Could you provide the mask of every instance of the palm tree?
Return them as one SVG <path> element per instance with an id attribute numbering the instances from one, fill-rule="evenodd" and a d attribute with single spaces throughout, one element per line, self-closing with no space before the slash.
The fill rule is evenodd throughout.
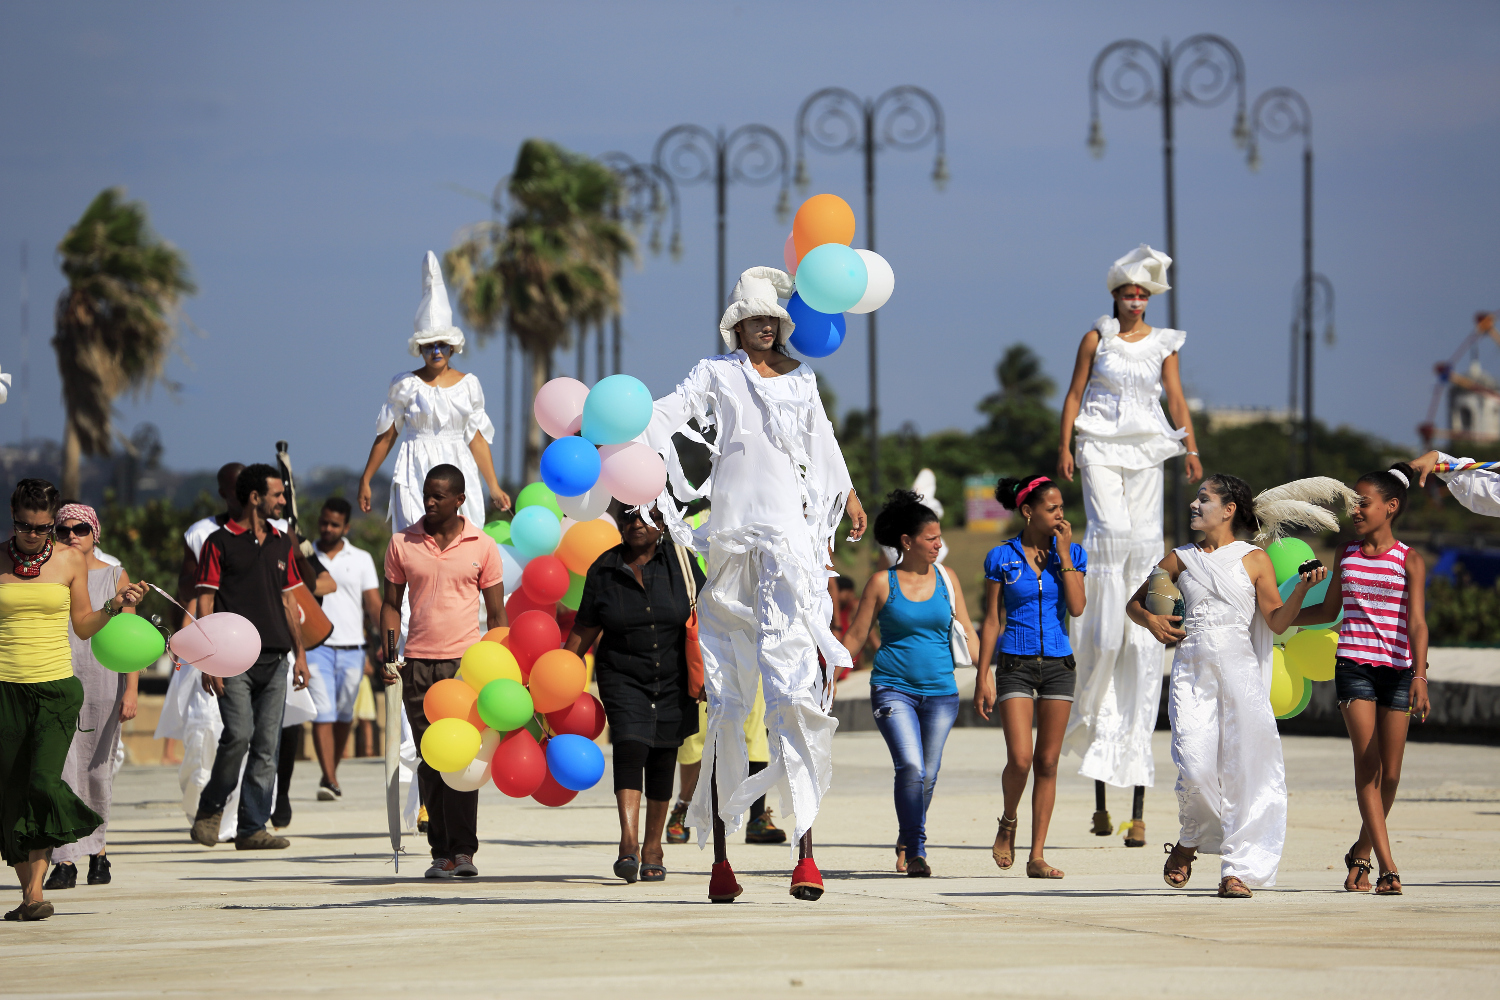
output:
<path id="1" fill-rule="evenodd" d="M 481 341 L 504 324 L 531 361 L 531 398 L 550 377 L 553 351 L 570 346 L 573 328 L 601 321 L 620 305 L 620 292 L 615 267 L 620 258 L 634 256 L 634 241 L 611 212 L 621 194 L 617 176 L 599 162 L 544 140 L 532 139 L 523 144 L 506 187 L 511 209 L 505 218 L 468 227 L 445 256 L 445 266 L 462 314 Z M 528 412 L 523 462 L 525 479 L 536 479 L 542 443 L 541 430 Z"/>
<path id="2" fill-rule="evenodd" d="M 61 491 L 66 498 L 79 496 L 79 454 L 109 454 L 113 437 L 114 400 L 128 390 L 135 397 L 162 379 L 166 359 L 175 342 L 179 299 L 195 291 L 184 255 L 151 231 L 144 204 L 127 201 L 122 188 L 102 190 L 58 245 L 61 269 L 69 282 L 57 300 L 53 346 L 57 355 L 66 410 Z"/>

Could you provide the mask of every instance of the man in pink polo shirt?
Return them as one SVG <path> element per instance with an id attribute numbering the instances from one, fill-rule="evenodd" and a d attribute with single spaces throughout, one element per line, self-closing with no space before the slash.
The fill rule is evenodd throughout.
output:
<path id="1" fill-rule="evenodd" d="M 409 589 L 410 614 L 401 675 L 406 713 L 419 747 L 428 724 L 423 707 L 424 695 L 435 682 L 456 676 L 463 652 L 482 637 L 478 624 L 479 600 L 483 599 L 489 628 L 506 625 L 502 562 L 495 542 L 458 513 L 465 501 L 464 473 L 451 464 L 439 464 L 427 474 L 423 489 L 426 517 L 392 537 L 386 554 L 381 630 L 399 630 L 403 597 Z M 429 818 L 427 835 L 434 863 L 425 873 L 428 878 L 472 877 L 478 874 L 472 858 L 477 849 L 477 792 L 455 792 L 425 760 L 418 768 L 418 779 Z"/>

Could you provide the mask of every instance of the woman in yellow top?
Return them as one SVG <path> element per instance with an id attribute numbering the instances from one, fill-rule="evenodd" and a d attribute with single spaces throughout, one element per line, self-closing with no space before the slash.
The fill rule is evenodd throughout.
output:
<path id="1" fill-rule="evenodd" d="M 9 921 L 40 920 L 53 915 L 53 905 L 43 900 L 43 881 L 52 849 L 88 835 L 103 821 L 60 779 L 83 702 L 83 687 L 73 675 L 68 623 L 80 639 L 88 640 L 123 608 L 139 604 L 147 589 L 144 583 L 122 586 L 100 611 L 92 611 L 88 590 L 88 568 L 83 554 L 69 547 L 54 544 L 52 537 L 59 500 L 57 488 L 41 479 L 22 479 L 10 498 L 15 532 L 7 544 L 10 571 L 0 571 L 0 855 L 15 869 L 22 888 L 22 905 L 4 915 Z"/>

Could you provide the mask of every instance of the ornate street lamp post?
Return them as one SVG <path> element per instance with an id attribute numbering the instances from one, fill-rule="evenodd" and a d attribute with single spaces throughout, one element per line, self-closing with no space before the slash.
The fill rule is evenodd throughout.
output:
<path id="1" fill-rule="evenodd" d="M 1118 108 L 1129 109 L 1155 104 L 1161 108 L 1165 204 L 1165 251 L 1174 261 L 1168 304 L 1168 326 L 1178 328 L 1178 297 L 1182 267 L 1175 246 L 1174 112 L 1179 104 L 1213 108 L 1234 95 L 1238 107 L 1231 135 L 1238 147 L 1245 148 L 1250 138 L 1246 117 L 1245 65 L 1236 47 L 1222 36 L 1199 33 L 1174 46 L 1164 39 L 1160 50 L 1138 40 L 1129 39 L 1113 42 L 1098 53 L 1090 69 L 1089 94 L 1091 116 L 1087 145 L 1097 159 L 1103 156 L 1105 148 L 1099 109 L 1100 97 Z M 1185 541 L 1180 464 L 1173 460 L 1170 478 L 1170 502 L 1174 545 Z"/>
<path id="2" fill-rule="evenodd" d="M 785 220 L 790 211 L 789 188 L 789 159 L 785 142 L 775 130 L 760 124 L 744 125 L 726 134 L 722 127 L 715 133 L 696 125 L 684 124 L 669 129 L 658 138 L 653 151 L 652 166 L 669 179 L 684 185 L 713 182 L 716 192 L 717 242 L 717 297 L 713 315 L 715 331 L 726 305 L 727 188 L 733 183 L 764 185 L 780 179 L 780 193 L 775 209 L 779 219 Z M 715 333 L 714 354 L 721 353 L 722 347 Z"/>
<path id="3" fill-rule="evenodd" d="M 897 86 L 870 100 L 842 88 L 825 88 L 810 95 L 799 109 L 796 126 L 797 161 L 795 182 L 804 190 L 809 182 L 804 153 L 804 143 L 830 153 L 857 149 L 864 158 L 865 210 L 862 227 L 867 250 L 876 250 L 876 153 L 882 149 L 912 150 L 933 142 L 937 148 L 932 179 L 940 191 L 949 178 L 945 155 L 945 131 L 942 107 L 929 92 L 914 86 Z M 868 324 L 870 504 L 880 503 L 880 457 L 877 328 L 876 311 L 866 315 Z"/>
<path id="4" fill-rule="evenodd" d="M 619 177 L 622 196 L 613 208 L 614 218 L 628 222 L 637 231 L 650 223 L 650 235 L 646 246 L 654 256 L 662 251 L 662 225 L 670 224 L 669 254 L 674 261 L 680 260 L 682 253 L 680 229 L 680 208 L 676 186 L 671 177 L 655 164 L 643 164 L 621 151 L 603 154 L 600 160 Z M 618 309 L 612 316 L 612 373 L 621 373 L 622 319 Z M 605 345 L 601 323 L 597 333 L 597 372 L 602 379 L 605 369 Z M 614 263 L 615 278 L 618 284 L 621 274 L 621 263 L 617 257 Z"/>

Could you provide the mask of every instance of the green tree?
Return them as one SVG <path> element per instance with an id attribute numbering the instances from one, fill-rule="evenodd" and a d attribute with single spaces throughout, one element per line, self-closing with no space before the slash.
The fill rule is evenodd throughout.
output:
<path id="1" fill-rule="evenodd" d="M 599 162 L 544 140 L 532 139 L 523 143 L 507 187 L 511 209 L 504 220 L 479 223 L 466 229 L 445 256 L 445 265 L 462 314 L 482 340 L 504 324 L 530 359 L 532 397 L 550 377 L 553 351 L 570 346 L 574 327 L 600 321 L 620 306 L 620 290 L 615 275 L 618 261 L 634 255 L 634 242 L 626 229 L 611 213 L 621 194 L 617 175 Z M 536 479 L 542 445 L 541 430 L 529 413 L 523 466 L 526 480 Z"/>
<path id="2" fill-rule="evenodd" d="M 1040 358 L 1025 344 L 1014 344 L 1007 349 L 995 368 L 999 390 L 979 402 L 977 409 L 988 418 L 987 423 L 974 434 L 992 469 L 1013 473 L 1050 471 L 1055 465 L 1059 431 L 1059 413 L 1046 402 L 1056 391 L 1055 383 L 1044 372 Z"/>
<path id="3" fill-rule="evenodd" d="M 166 359 L 175 342 L 180 298 L 195 291 L 184 255 L 152 232 L 144 204 L 126 201 L 123 189 L 111 188 L 99 193 L 58 246 L 60 267 L 68 283 L 57 301 L 53 344 L 57 357 L 66 412 L 63 444 L 61 493 L 67 498 L 79 495 L 79 454 L 109 454 L 114 435 L 114 401 L 126 390 L 137 396 L 162 379 Z"/>

